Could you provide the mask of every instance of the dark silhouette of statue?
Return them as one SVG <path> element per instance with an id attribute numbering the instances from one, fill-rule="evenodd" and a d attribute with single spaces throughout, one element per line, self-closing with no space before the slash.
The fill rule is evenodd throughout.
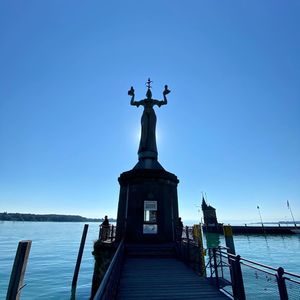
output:
<path id="1" fill-rule="evenodd" d="M 139 148 L 138 153 L 139 159 L 152 159 L 157 160 L 158 155 L 156 141 L 156 116 L 155 112 L 153 108 L 156 104 L 159 107 L 167 104 L 167 100 L 166 95 L 171 92 L 166 84 L 163 93 L 164 100 L 158 100 L 152 99 L 151 84 L 150 78 L 145 85 L 148 87 L 146 95 L 147 98 L 139 101 L 134 100 L 135 95 L 133 87 L 128 91 L 128 95 L 132 96 L 130 104 L 139 107 L 141 104 L 144 108 L 144 110 L 141 119 L 141 135 Z"/>

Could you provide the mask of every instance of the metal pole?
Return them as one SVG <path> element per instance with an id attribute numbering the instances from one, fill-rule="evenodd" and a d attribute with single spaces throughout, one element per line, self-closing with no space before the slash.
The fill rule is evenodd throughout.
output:
<path id="1" fill-rule="evenodd" d="M 112 243 L 114 236 L 113 237 L 114 234 L 114 225 L 111 225 L 110 232 L 110 240 Z"/>
<path id="2" fill-rule="evenodd" d="M 187 256 L 186 260 L 187 258 L 187 263 L 191 262 L 190 261 L 190 246 L 189 233 L 189 229 L 187 225 L 185 229 L 186 229 L 187 246 Z"/>
<path id="3" fill-rule="evenodd" d="M 32 241 L 30 240 L 26 240 L 28 241 L 21 241 L 19 242 L 14 262 L 12 271 L 8 288 L 7 293 L 6 300 L 18 300 L 20 297 L 20 290 L 25 286 L 23 283 L 28 259 L 30 251 Z"/>
<path id="4" fill-rule="evenodd" d="M 234 262 L 234 267 L 233 271 L 234 277 L 234 286 L 233 284 L 234 299 L 241 300 L 246 300 L 245 291 L 244 286 L 242 273 L 240 261 L 241 257 L 238 255 L 237 255 Z"/>
<path id="5" fill-rule="evenodd" d="M 260 209 L 260 208 L 258 205 L 257 207 L 259 214 L 260 218 L 263 231 L 265 234 L 264 226 L 261 214 Z"/>
<path id="6" fill-rule="evenodd" d="M 83 253 L 84 247 L 88 229 L 89 224 L 85 224 L 84 227 L 81 240 L 80 246 L 79 250 L 76 264 L 73 277 L 72 284 L 71 295 L 71 299 L 75 299 L 76 288 L 78 276 L 79 271 Z"/>
<path id="7" fill-rule="evenodd" d="M 280 298 L 282 300 L 288 300 L 288 295 L 286 286 L 285 282 L 285 278 L 283 277 L 284 273 L 284 269 L 281 267 L 280 266 L 277 270 L 276 278 L 277 280 L 278 287 Z"/>
<path id="8" fill-rule="evenodd" d="M 220 285 L 219 283 L 218 268 L 216 254 L 217 249 L 215 248 L 212 249 L 213 253 L 214 269 L 215 273 L 216 283 L 217 288 L 219 289 Z"/>

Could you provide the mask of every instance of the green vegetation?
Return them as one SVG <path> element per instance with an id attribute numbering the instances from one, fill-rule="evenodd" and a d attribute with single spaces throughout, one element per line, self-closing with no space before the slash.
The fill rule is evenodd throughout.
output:
<path id="1" fill-rule="evenodd" d="M 12 213 L 2 212 L 4 213 L 0 213 L 0 221 L 24 221 L 45 222 L 97 222 L 102 222 L 103 220 L 104 219 L 92 218 L 86 218 L 81 216 L 75 215 L 69 215 L 47 214 L 38 214 L 16 213 Z M 109 221 L 113 222 L 116 220 L 112 219 L 109 219 Z"/>

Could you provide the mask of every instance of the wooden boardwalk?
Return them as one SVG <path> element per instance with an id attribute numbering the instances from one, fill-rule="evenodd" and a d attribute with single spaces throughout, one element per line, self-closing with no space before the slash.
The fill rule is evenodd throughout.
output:
<path id="1" fill-rule="evenodd" d="M 200 277 L 196 274 L 182 262 L 174 258 L 163 258 L 155 257 L 151 258 L 141 257 L 127 257 L 125 261 L 121 275 L 119 291 L 117 299 L 122 300 L 132 300 L 143 299 L 156 300 L 160 299 L 185 300 L 192 300 L 210 299 L 219 300 L 228 298 L 214 287 L 208 284 L 208 281 L 204 278 Z"/>

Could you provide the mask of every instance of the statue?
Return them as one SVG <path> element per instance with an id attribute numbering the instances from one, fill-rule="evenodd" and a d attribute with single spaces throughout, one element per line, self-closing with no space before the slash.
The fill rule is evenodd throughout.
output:
<path id="1" fill-rule="evenodd" d="M 171 92 L 166 84 L 163 93 L 164 100 L 158 100 L 152 99 L 151 84 L 150 77 L 146 84 L 147 88 L 146 99 L 138 101 L 134 100 L 135 95 L 133 87 L 128 91 L 128 95 L 132 96 L 130 104 L 139 107 L 141 104 L 144 108 L 144 110 L 141 119 L 141 135 L 139 149 L 138 151 L 139 159 L 145 158 L 156 159 L 158 155 L 156 141 L 156 116 L 155 112 L 153 108 L 156 104 L 159 107 L 167 104 L 167 100 L 166 95 Z"/>

